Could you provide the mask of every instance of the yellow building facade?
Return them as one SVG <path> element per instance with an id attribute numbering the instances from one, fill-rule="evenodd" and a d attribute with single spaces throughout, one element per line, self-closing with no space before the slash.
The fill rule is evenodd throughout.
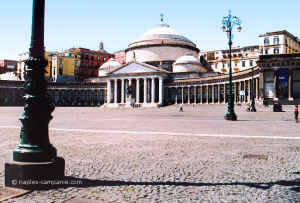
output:
<path id="1" fill-rule="evenodd" d="M 80 60 L 80 56 L 77 51 L 66 51 L 68 52 L 58 54 L 58 55 L 52 57 L 52 73 L 51 71 L 52 77 L 52 81 L 57 82 L 78 82 L 79 80 L 79 72 Z"/>

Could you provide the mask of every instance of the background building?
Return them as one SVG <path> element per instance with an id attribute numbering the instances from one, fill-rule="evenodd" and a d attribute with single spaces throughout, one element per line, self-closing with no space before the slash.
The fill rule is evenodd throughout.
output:
<path id="1" fill-rule="evenodd" d="M 98 51 L 94 51 L 89 49 L 83 48 L 77 48 L 81 57 L 81 64 L 79 68 L 79 72 L 80 78 L 79 76 L 79 81 L 84 81 L 84 79 L 94 77 L 98 75 L 98 68 L 111 58 L 115 58 L 113 57 L 116 55 L 108 53 L 103 49 L 103 43 L 101 42 L 99 46 L 99 50 Z"/>
<path id="2" fill-rule="evenodd" d="M 114 52 L 115 58 L 117 63 L 118 62 L 120 64 L 125 64 L 126 61 L 125 52 L 124 50 L 119 50 L 121 51 Z"/>
<path id="3" fill-rule="evenodd" d="M 260 54 L 266 55 L 271 54 L 295 53 L 297 53 L 300 51 L 300 43 L 298 37 L 296 37 L 284 29 L 283 31 L 280 31 L 268 32 L 265 34 L 259 36 L 260 44 Z"/>

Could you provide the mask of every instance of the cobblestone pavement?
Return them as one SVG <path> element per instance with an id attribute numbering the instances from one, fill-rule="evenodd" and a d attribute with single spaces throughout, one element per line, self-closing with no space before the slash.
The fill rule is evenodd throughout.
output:
<path id="1" fill-rule="evenodd" d="M 196 105 L 196 107 L 184 106 L 184 112 L 179 112 L 178 106 L 174 106 L 157 109 L 116 109 L 94 108 L 56 108 L 53 114 L 54 118 L 50 124 L 50 139 L 52 143 L 58 150 L 58 155 L 64 158 L 66 162 L 66 179 L 70 184 L 57 189 L 34 191 L 24 196 L 6 201 L 7 202 L 300 202 L 300 145 L 300 124 L 293 121 L 293 106 L 283 106 L 285 112 L 273 113 L 271 108 L 257 107 L 258 112 L 245 112 L 245 106 L 234 107 L 238 118 L 237 122 L 227 121 L 223 118 L 227 107 L 223 105 Z M 12 151 L 19 143 L 20 122 L 18 120 L 23 110 L 19 107 L 0 107 L 0 146 L 1 150 L 0 181 L 4 183 L 4 159 L 12 156 Z M 244 158 L 245 155 L 266 155 L 268 159 Z"/>

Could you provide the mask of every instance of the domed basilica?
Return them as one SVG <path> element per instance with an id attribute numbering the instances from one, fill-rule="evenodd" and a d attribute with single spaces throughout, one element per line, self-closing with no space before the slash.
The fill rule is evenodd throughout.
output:
<path id="1" fill-rule="evenodd" d="M 116 61 L 111 60 L 105 63 L 99 69 L 99 76 L 107 79 L 107 86 L 106 99 L 108 107 L 116 107 L 134 105 L 145 107 L 156 107 L 166 104 L 189 103 L 225 103 L 227 100 L 226 91 L 228 91 L 228 75 L 220 74 L 211 71 L 207 71 L 208 68 L 201 63 L 199 55 L 200 51 L 193 42 L 175 30 L 168 26 L 161 17 L 161 22 L 138 38 L 131 43 L 125 51 L 125 55 L 126 63 L 118 66 Z M 235 91 L 242 87 L 241 84 L 236 84 Z M 128 85 L 132 91 L 128 92 Z"/>

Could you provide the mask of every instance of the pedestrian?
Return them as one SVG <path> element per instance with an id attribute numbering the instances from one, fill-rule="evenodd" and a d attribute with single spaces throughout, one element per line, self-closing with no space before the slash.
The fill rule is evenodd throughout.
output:
<path id="1" fill-rule="evenodd" d="M 268 99 L 267 101 L 264 97 L 264 107 L 269 107 L 268 104 Z"/>
<path id="2" fill-rule="evenodd" d="M 179 105 L 180 111 L 181 112 L 183 112 L 183 108 L 182 104 Z"/>
<path id="3" fill-rule="evenodd" d="M 298 105 L 295 105 L 294 116 L 294 117 L 296 121 L 297 124 L 299 122 L 298 117 L 299 113 L 298 109 Z"/>

